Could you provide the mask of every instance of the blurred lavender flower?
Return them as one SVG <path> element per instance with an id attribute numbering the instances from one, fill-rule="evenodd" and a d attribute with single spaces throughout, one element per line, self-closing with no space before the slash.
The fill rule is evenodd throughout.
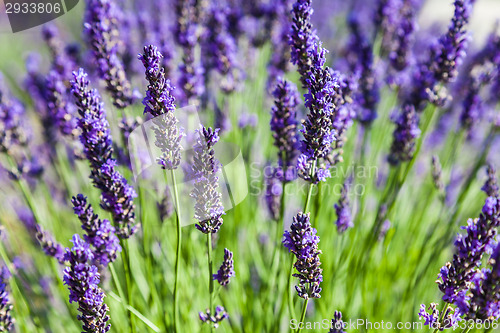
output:
<path id="1" fill-rule="evenodd" d="M 157 202 L 157 207 L 159 212 L 160 218 L 161 221 L 165 221 L 167 219 L 172 215 L 174 208 L 170 191 L 169 187 L 167 186 L 163 193 L 162 198 L 160 202 Z"/>
<path id="2" fill-rule="evenodd" d="M 106 87 L 112 96 L 113 104 L 118 108 L 123 109 L 133 102 L 133 94 L 130 83 L 127 78 L 122 62 L 118 54 L 119 42 L 118 17 L 118 6 L 113 1 L 107 0 L 87 0 L 87 5 L 84 20 L 84 31 L 86 40 L 90 47 L 93 51 L 93 55 L 98 66 L 99 75 L 106 83 Z"/>
<path id="3" fill-rule="evenodd" d="M 206 14 L 205 30 L 202 36 L 202 51 L 204 55 L 202 58 L 205 75 L 212 69 L 218 72 L 222 77 L 218 83 L 221 87 L 222 91 L 228 93 L 234 91 L 236 87 L 237 74 L 238 68 L 236 42 L 233 37 L 229 32 L 230 29 L 228 20 L 229 8 L 216 2 L 211 2 Z"/>
<path id="4" fill-rule="evenodd" d="M 334 205 L 337 217 L 336 224 L 338 233 L 343 233 L 349 228 L 354 226 L 352 219 L 350 205 L 348 197 L 348 185 L 346 180 L 341 191 L 341 196 L 337 204 Z"/>
<path id="5" fill-rule="evenodd" d="M 417 27 L 417 9 L 420 4 L 421 0 L 403 0 L 400 10 L 400 17 L 395 31 L 395 35 L 392 41 L 392 46 L 389 55 L 390 66 L 397 71 L 402 71 L 410 65 L 411 59 L 411 53 L 414 40 L 414 34 Z"/>
<path id="6" fill-rule="evenodd" d="M 487 168 L 487 179 L 485 183 L 481 189 L 483 191 L 490 197 L 499 197 L 499 188 L 497 182 L 496 171 L 492 164 L 489 164 Z"/>
<path id="7" fill-rule="evenodd" d="M 229 317 L 227 313 L 223 307 L 221 306 L 217 306 L 215 310 L 215 315 L 211 315 L 211 311 L 207 309 L 205 313 L 201 312 L 199 312 L 199 319 L 204 323 L 211 323 L 215 329 L 216 328 L 217 328 L 223 320 Z"/>
<path id="8" fill-rule="evenodd" d="M 293 4 L 292 15 L 292 24 L 290 32 L 289 41 L 291 48 L 291 62 L 295 65 L 297 65 L 303 87 L 308 87 L 307 79 L 313 65 L 313 59 L 312 52 L 314 52 L 317 47 L 318 38 L 312 27 L 311 21 L 311 17 L 313 13 L 312 0 L 298 0 Z"/>
<path id="9" fill-rule="evenodd" d="M 258 120 L 257 115 L 252 113 L 242 112 L 239 117 L 238 122 L 238 127 L 242 129 L 248 128 L 248 127 L 252 128 L 256 128 Z"/>
<path id="10" fill-rule="evenodd" d="M 25 146 L 28 140 L 26 133 L 23 127 L 24 125 L 24 118 L 25 111 L 23 105 L 16 99 L 9 96 L 3 81 L 3 77 L 0 72 L 0 152 L 8 153 L 16 146 Z"/>
<path id="11" fill-rule="evenodd" d="M 64 264 L 64 250 L 63 246 L 55 241 L 53 237 L 49 232 L 44 230 L 40 225 L 36 225 L 36 237 L 45 254 L 56 259 L 60 264 Z"/>
<path id="12" fill-rule="evenodd" d="M 296 288 L 299 297 L 306 299 L 311 298 L 320 298 L 321 289 L 320 284 L 323 279 L 322 274 L 321 263 L 318 258 L 321 252 L 318 248 L 319 236 L 316 235 L 317 231 L 311 226 L 310 221 L 309 214 L 304 214 L 300 211 L 294 218 L 289 231 L 285 231 L 283 237 L 283 245 L 292 253 L 296 256 L 297 260 L 294 265 L 298 273 L 293 274 L 293 276 L 299 278 L 299 284 Z"/>
<path id="13" fill-rule="evenodd" d="M 198 35 L 197 30 L 200 19 L 198 10 L 196 10 L 197 6 L 193 4 L 191 0 L 175 0 L 174 4 L 175 8 L 176 20 L 173 30 L 176 43 L 181 47 L 183 52 L 182 59 L 182 63 L 179 65 L 180 75 L 178 83 L 181 88 L 182 96 L 179 97 L 184 104 L 195 102 L 192 100 L 198 98 L 204 93 L 203 76 L 204 72 L 203 68 L 196 63 L 195 54 L 195 48 L 198 43 Z"/>
<path id="14" fill-rule="evenodd" d="M 162 154 L 157 160 L 158 164 L 164 169 L 169 170 L 177 169 L 181 160 L 181 140 L 184 135 L 183 130 L 178 127 L 178 121 L 174 114 L 175 106 L 175 99 L 172 93 L 174 89 L 170 82 L 165 76 L 163 67 L 161 67 L 161 61 L 162 55 L 154 45 L 144 46 L 144 54 L 140 54 L 139 58 L 143 63 L 146 69 L 146 78 L 149 83 L 147 92 L 143 102 L 145 106 L 144 113 L 149 113 L 153 118 L 155 137 L 155 145 L 161 150 Z"/>
<path id="15" fill-rule="evenodd" d="M 15 320 L 12 318 L 11 313 L 13 306 L 10 301 L 9 296 L 7 289 L 8 280 L 11 276 L 11 275 L 7 267 L 3 266 L 0 270 L 0 331 L 5 332 L 9 331 L 13 329 Z"/>
<path id="16" fill-rule="evenodd" d="M 334 316 L 334 317 L 331 322 L 331 327 L 329 331 L 329 333 L 346 333 L 344 330 L 345 327 L 342 318 L 342 313 L 339 311 L 335 311 Z"/>
<path id="17" fill-rule="evenodd" d="M 268 73 L 267 87 L 272 88 L 279 77 L 283 77 L 286 72 L 288 72 L 290 65 L 290 54 L 289 35 L 291 27 L 291 0 L 281 0 L 276 5 L 276 9 L 277 21 L 271 33 L 271 49 L 273 50 L 267 67 Z"/>
<path id="18" fill-rule="evenodd" d="M 216 274 L 213 274 L 213 279 L 218 281 L 221 286 L 226 286 L 230 281 L 230 277 L 234 277 L 235 273 L 234 270 L 233 253 L 226 248 L 224 250 L 224 258 L 223 262 L 218 271 Z"/>
<path id="19" fill-rule="evenodd" d="M 443 294 L 443 300 L 449 303 L 456 303 L 460 298 L 461 293 L 467 290 L 471 280 L 474 276 L 475 270 L 481 263 L 482 258 L 485 253 L 491 253 L 492 246 L 495 242 L 496 229 L 500 224 L 500 200 L 494 197 L 488 197 L 478 219 L 469 219 L 466 227 L 461 227 L 466 231 L 466 235 L 458 234 L 454 243 L 455 247 L 455 253 L 452 261 L 443 266 L 439 274 L 440 282 L 438 279 L 439 288 Z"/>
<path id="20" fill-rule="evenodd" d="M 397 165 L 402 162 L 411 160 L 415 150 L 415 140 L 419 137 L 421 132 L 418 126 L 419 122 L 419 117 L 413 106 L 408 104 L 403 107 L 401 114 L 392 117 L 396 125 L 396 128 L 393 134 L 393 140 L 390 153 L 388 160 L 391 165 Z"/>
<path id="21" fill-rule="evenodd" d="M 203 127 L 197 131 L 198 135 L 198 140 L 194 147 L 194 152 L 192 169 L 192 173 L 194 180 L 194 187 L 191 192 L 190 196 L 195 199 L 195 211 L 194 218 L 200 222 L 195 225 L 197 229 L 206 234 L 218 232 L 223 222 L 222 216 L 224 214 L 224 209 L 222 205 L 217 173 L 220 169 L 220 163 L 215 157 L 215 153 L 213 146 L 219 141 L 218 129 L 214 130 L 210 128 Z"/>
<path id="22" fill-rule="evenodd" d="M 433 182 L 434 185 L 439 192 L 442 192 L 444 189 L 444 184 L 442 180 L 442 168 L 440 163 L 439 158 L 437 155 L 433 155 L 431 161 L 431 170 Z"/>
<path id="23" fill-rule="evenodd" d="M 115 234 L 115 229 L 107 219 L 102 220 L 95 214 L 91 204 L 87 204 L 87 198 L 81 194 L 76 195 L 78 196 L 72 198 L 73 210 L 80 220 L 82 224 L 82 228 L 86 233 L 83 240 L 93 247 L 93 264 L 106 266 L 117 258 L 117 253 L 121 251 L 118 239 Z"/>
<path id="24" fill-rule="evenodd" d="M 64 80 L 58 72 L 52 69 L 47 76 L 46 80 L 47 100 L 47 105 L 50 116 L 54 118 L 55 125 L 63 135 L 70 136 L 76 136 L 76 119 L 74 118 L 72 106 L 68 101 L 68 91 Z"/>
<path id="25" fill-rule="evenodd" d="M 298 153 L 299 143 L 297 129 L 297 107 L 300 101 L 296 86 L 292 83 L 283 79 L 279 78 L 273 91 L 274 101 L 274 105 L 271 110 L 271 122 L 270 120 L 271 131 L 273 132 L 274 144 L 279 150 L 278 157 L 278 165 L 283 171 L 283 177 L 282 181 L 287 182 L 293 180 L 296 173 L 288 171 L 295 169 L 296 159 Z"/>
<path id="26" fill-rule="evenodd" d="M 366 35 L 362 31 L 358 15 L 351 13 L 348 20 L 351 35 L 348 47 L 349 53 L 353 53 L 352 59 L 356 59 L 351 65 L 351 70 L 359 79 L 359 88 L 354 95 L 354 105 L 357 109 L 357 118 L 364 126 L 368 126 L 376 119 L 377 115 L 376 111 L 379 98 L 379 85 L 376 78 L 376 74 L 374 69 L 373 52 L 373 46 Z M 388 0 L 388 2 L 394 2 L 394 0 Z"/>
<path id="27" fill-rule="evenodd" d="M 267 207 L 272 219 L 277 221 L 280 217 L 281 200 L 281 196 L 283 192 L 283 186 L 280 180 L 279 174 L 278 170 L 273 168 L 265 173 L 265 199 Z M 266 168 L 267 171 L 270 168 Z"/>
<path id="28" fill-rule="evenodd" d="M 64 269 L 64 284 L 67 285 L 70 292 L 69 299 L 70 303 L 77 302 L 79 306 L 78 309 L 80 313 L 77 318 L 82 322 L 82 328 L 84 332 L 95 333 L 101 333 L 108 332 L 111 326 L 108 322 L 110 317 L 107 315 L 108 307 L 103 301 L 105 294 L 98 285 L 100 281 L 100 275 L 96 266 L 89 264 L 93 259 L 93 254 L 89 248 L 89 244 L 84 241 L 76 234 L 72 238 L 73 245 L 72 249 L 66 249 L 65 260 L 69 262 L 69 266 Z"/>
<path id="29" fill-rule="evenodd" d="M 99 188 L 102 194 L 101 205 L 105 210 L 112 213 L 118 237 L 127 238 L 134 234 L 137 229 L 135 225 L 135 216 L 133 199 L 137 196 L 133 188 L 128 184 L 126 180 L 116 169 L 116 162 L 111 156 L 113 151 L 110 130 L 106 117 L 104 108 L 97 90 L 91 90 L 87 75 L 81 68 L 78 72 L 74 72 L 74 81 L 72 81 L 72 92 L 76 98 L 76 103 L 80 117 L 78 121 L 78 126 L 81 130 L 80 140 L 84 148 L 84 153 L 91 166 L 91 173 L 90 177 L 93 181 L 95 187 Z"/>

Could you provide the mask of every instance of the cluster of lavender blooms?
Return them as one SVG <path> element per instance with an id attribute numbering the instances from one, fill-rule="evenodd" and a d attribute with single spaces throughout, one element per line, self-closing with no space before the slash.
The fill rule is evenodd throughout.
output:
<path id="1" fill-rule="evenodd" d="M 272 169 L 267 168 L 264 176 L 265 178 L 265 199 L 266 205 L 271 216 L 273 220 L 278 221 L 280 217 L 281 202 L 281 198 L 283 191 L 283 185 L 279 178 L 280 174 L 279 169 L 272 168 Z"/>
<path id="2" fill-rule="evenodd" d="M 94 211 L 90 203 L 87 203 L 87 198 L 81 194 L 76 195 L 78 196 L 72 198 L 73 210 L 82 223 L 82 229 L 87 233 L 84 235 L 84 239 L 92 248 L 93 258 L 92 263 L 97 266 L 100 265 L 106 266 L 117 258 L 117 253 L 121 251 L 118 239 L 115 234 L 115 229 L 108 220 L 104 219 L 102 221 Z"/>
<path id="3" fill-rule="evenodd" d="M 446 303 L 455 305 L 456 309 L 448 308 L 447 312 L 452 314 L 447 322 L 439 322 L 439 312 L 434 303 L 429 307 L 430 313 L 425 312 L 425 305 L 421 306 L 420 316 L 425 318 L 426 325 L 433 325 L 439 327 L 450 327 L 462 318 L 469 319 L 498 319 L 500 315 L 500 290 L 497 286 L 498 264 L 500 249 L 496 240 L 497 228 L 500 224 L 500 202 L 496 185 L 496 178 L 493 169 L 488 168 L 488 178 L 483 188 L 488 195 L 479 218 L 467 220 L 467 227 L 462 227 L 467 234 L 458 234 L 454 242 L 455 250 L 452 262 L 448 262 L 440 270 L 438 283 L 440 291 L 444 294 L 442 298 Z M 481 268 L 485 256 L 490 255 L 489 263 L 491 268 Z"/>
<path id="4" fill-rule="evenodd" d="M 493 165 L 489 164 L 487 168 L 487 179 L 485 183 L 481 189 L 483 191 L 487 194 L 488 197 L 494 197 L 498 198 L 499 196 L 499 187 L 497 183 L 496 172 L 496 171 Z"/>
<path id="5" fill-rule="evenodd" d="M 80 140 L 84 148 L 84 153 L 92 168 L 90 177 L 97 188 L 101 190 L 101 207 L 112 214 L 117 236 L 123 239 L 131 236 L 136 231 L 134 206 L 133 199 L 137 196 L 133 188 L 128 184 L 126 180 L 116 169 L 116 162 L 112 157 L 113 148 L 109 125 L 101 99 L 96 89 L 92 90 L 86 73 L 80 68 L 79 72 L 74 72 L 74 81 L 72 81 L 72 92 L 75 97 L 79 115 L 78 126 L 81 131 Z"/>
<path id="6" fill-rule="evenodd" d="M 204 234 L 214 233 L 218 232 L 223 223 L 222 215 L 225 214 L 221 199 L 221 194 L 219 190 L 219 179 L 217 174 L 221 167 L 220 163 L 215 157 L 214 145 L 219 141 L 218 129 L 213 130 L 212 128 L 203 127 L 197 131 L 198 135 L 197 141 L 194 147 L 194 152 L 192 169 L 191 173 L 194 180 L 194 187 L 190 194 L 195 201 L 195 211 L 194 218 L 199 222 L 194 226 Z"/>
<path id="7" fill-rule="evenodd" d="M 277 2 L 275 10 L 277 18 L 271 33 L 271 43 L 273 51 L 267 67 L 269 75 L 268 78 L 268 87 L 272 87 L 279 78 L 284 76 L 291 66 L 290 65 L 290 56 L 289 36 L 291 25 L 291 5 L 292 1 L 288 0 Z"/>
<path id="8" fill-rule="evenodd" d="M 217 273 L 213 275 L 213 279 L 218 281 L 218 283 L 222 286 L 226 286 L 230 281 L 230 277 L 234 277 L 235 273 L 234 270 L 233 253 L 226 248 L 224 250 L 224 259 Z"/>
<path id="9" fill-rule="evenodd" d="M 283 237 L 283 245 L 292 253 L 297 257 L 294 266 L 297 271 L 293 276 L 299 278 L 299 284 L 296 289 L 298 296 L 305 299 L 314 298 L 320 298 L 321 289 L 320 284 L 323 280 L 321 265 L 319 258 L 321 252 L 318 248 L 319 238 L 316 234 L 316 229 L 311 226 L 309 214 L 299 212 L 293 219 L 292 225 L 290 227 L 290 231 L 285 231 Z"/>
<path id="10" fill-rule="evenodd" d="M 415 151 L 415 141 L 420 136 L 419 123 L 420 114 L 428 102 L 438 105 L 442 105 L 447 97 L 441 88 L 457 77 L 457 68 L 463 61 L 467 44 L 466 27 L 471 15 L 473 0 L 455 0 L 455 12 L 447 32 L 432 44 L 429 58 L 416 64 L 412 76 L 414 82 L 410 91 L 404 94 L 400 114 L 394 117 L 396 128 L 394 132 L 389 161 L 392 165 L 411 160 Z"/>
<path id="11" fill-rule="evenodd" d="M 125 108 L 133 102 L 134 97 L 130 83 L 127 78 L 122 61 L 119 57 L 119 51 L 120 43 L 118 25 L 118 7 L 113 1 L 107 0 L 88 0 L 84 20 L 84 28 L 85 38 L 90 48 L 92 49 L 94 58 L 97 64 L 99 75 L 106 83 L 106 87 L 112 97 L 114 105 L 118 108 Z"/>
<path id="12" fill-rule="evenodd" d="M 11 315 L 11 311 L 13 307 L 11 303 L 10 304 L 9 294 L 7 290 L 8 280 L 11 275 L 7 267 L 3 266 L 0 270 L 0 331 L 7 332 L 13 329 L 14 325 L 14 320 Z"/>
<path id="13" fill-rule="evenodd" d="M 337 219 L 335 223 L 337 227 L 337 232 L 341 233 L 345 232 L 348 228 L 350 228 L 354 226 L 351 213 L 348 195 L 348 185 L 346 181 L 343 186 L 341 192 L 341 196 L 338 202 L 334 207 L 337 215 Z"/>
<path id="14" fill-rule="evenodd" d="M 69 299 L 70 303 L 77 302 L 79 313 L 78 318 L 82 323 L 83 332 L 94 333 L 101 333 L 108 332 L 111 326 L 108 322 L 110 317 L 107 314 L 109 308 L 104 302 L 104 293 L 99 286 L 100 279 L 100 275 L 96 266 L 90 263 L 94 259 L 94 255 L 90 249 L 89 244 L 76 235 L 72 238 L 73 246 L 71 249 L 67 249 L 64 258 L 70 265 L 64 269 L 64 284 L 68 286 L 70 293 Z"/>
<path id="15" fill-rule="evenodd" d="M 199 319 L 204 323 L 212 323 L 213 327 L 216 328 L 218 327 L 220 322 L 229 317 L 227 313 L 224 308 L 224 307 L 220 306 L 216 306 L 215 312 L 213 316 L 210 311 L 211 310 L 207 310 L 204 314 L 203 312 L 199 312 Z"/>
<path id="16" fill-rule="evenodd" d="M 144 54 L 140 54 L 139 58 L 142 62 L 146 70 L 146 78 L 149 83 L 146 95 L 143 100 L 145 108 L 144 113 L 153 116 L 153 120 L 155 136 L 155 145 L 161 150 L 162 154 L 157 160 L 163 169 L 170 170 L 177 169 L 181 161 L 181 140 L 184 135 L 183 130 L 177 126 L 178 121 L 174 114 L 175 106 L 175 99 L 172 93 L 174 89 L 169 80 L 165 77 L 164 69 L 161 64 L 162 55 L 154 45 L 144 46 Z"/>

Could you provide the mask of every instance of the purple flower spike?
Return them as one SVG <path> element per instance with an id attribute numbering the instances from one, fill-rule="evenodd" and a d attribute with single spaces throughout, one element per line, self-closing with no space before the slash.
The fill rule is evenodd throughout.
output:
<path id="1" fill-rule="evenodd" d="M 113 151 L 111 135 L 104 108 L 97 90 L 91 90 L 87 75 L 81 68 L 79 71 L 73 73 L 72 92 L 76 98 L 76 103 L 80 117 L 78 121 L 78 126 L 81 130 L 80 140 L 84 148 L 84 153 L 91 166 L 92 171 L 90 177 L 93 181 L 94 186 L 101 190 L 101 206 L 113 215 L 113 220 L 117 228 L 116 233 L 119 238 L 129 238 L 138 229 L 135 225 L 135 208 L 133 200 L 137 195 L 132 187 L 128 184 L 126 179 L 116 170 L 116 161 L 110 157 Z"/>
<path id="2" fill-rule="evenodd" d="M 72 238 L 73 245 L 73 249 L 66 249 L 65 260 L 69 262 L 69 266 L 64 271 L 64 284 L 68 286 L 70 293 L 69 299 L 70 303 L 77 302 L 79 306 L 78 309 L 80 313 L 77 318 L 82 322 L 82 327 L 84 332 L 93 333 L 104 333 L 109 331 L 111 326 L 108 322 L 110 317 L 107 315 L 108 307 L 103 301 L 105 294 L 98 285 L 100 281 L 100 275 L 96 266 L 89 264 L 89 261 L 93 260 L 93 254 L 89 247 L 89 244 L 84 241 L 76 234 Z"/>
<path id="3" fill-rule="evenodd" d="M 298 0 L 293 4 L 292 15 L 292 25 L 290 33 L 289 42 L 291 49 L 291 62 L 298 67 L 298 71 L 300 74 L 303 87 L 308 87 L 307 78 L 312 66 L 311 58 L 312 59 L 311 53 L 315 51 L 318 38 L 312 27 L 311 18 L 313 11 L 311 0 Z"/>
<path id="4" fill-rule="evenodd" d="M 321 252 L 318 248 L 319 236 L 316 235 L 317 231 L 310 224 L 309 214 L 304 214 L 300 212 L 294 217 L 289 231 L 285 231 L 283 237 L 283 245 L 296 256 L 297 260 L 294 265 L 298 273 L 293 274 L 293 276 L 299 278 L 299 284 L 296 288 L 299 297 L 306 299 L 311 298 L 320 298 L 321 289 L 320 284 L 323 278 L 322 275 L 321 263 L 319 259 Z"/>
<path id="5" fill-rule="evenodd" d="M 349 201 L 348 196 L 348 186 L 346 182 L 343 186 L 341 193 L 341 196 L 338 203 L 334 205 L 337 217 L 336 224 L 338 233 L 342 233 L 344 232 L 349 228 L 354 226 L 352 219 Z"/>
<path id="6" fill-rule="evenodd" d="M 118 7 L 113 1 L 107 0 L 88 0 L 86 10 L 84 21 L 84 29 L 86 40 L 93 52 L 93 55 L 98 66 L 99 75 L 106 83 L 106 87 L 112 97 L 114 106 L 123 109 L 133 102 L 133 96 L 131 86 L 126 76 L 123 64 L 118 54 L 119 40 L 118 20 L 117 16 Z"/>
<path id="7" fill-rule="evenodd" d="M 7 89 L 4 84 L 3 77 L 0 72 L 0 152 L 9 152 L 16 146 L 25 146 L 28 140 L 26 129 L 24 128 L 25 110 L 23 106 L 19 101 L 8 94 Z"/>
<path id="8" fill-rule="evenodd" d="M 164 169 L 169 170 L 173 170 L 177 168 L 181 160 L 181 141 L 184 134 L 182 129 L 178 127 L 178 121 L 174 114 L 175 106 L 175 99 L 172 93 L 174 89 L 170 82 L 165 76 L 164 70 L 161 64 L 162 55 L 154 45 L 144 47 L 144 54 L 140 54 L 139 57 L 146 69 L 146 78 L 149 83 L 147 92 L 143 102 L 145 106 L 144 113 L 148 113 L 155 117 L 152 121 L 154 125 L 153 129 L 155 133 L 155 145 L 161 150 L 162 154 L 157 160 L 158 164 Z"/>
<path id="9" fill-rule="evenodd" d="M 480 264 L 485 253 L 491 253 L 492 248 L 495 244 L 496 229 L 500 224 L 500 200 L 494 197 L 488 197 L 478 219 L 469 219 L 466 227 L 462 227 L 466 232 L 466 234 L 458 234 L 454 244 L 455 246 L 455 253 L 452 261 L 443 266 L 439 274 L 440 280 L 438 282 L 439 288 L 443 294 L 443 300 L 450 303 L 456 303 L 462 299 L 461 292 L 468 289 L 471 280 L 474 276 L 477 268 Z"/>
<path id="10" fill-rule="evenodd" d="M 267 172 L 266 171 L 265 178 L 266 190 L 265 195 L 265 199 L 268 210 L 273 220 L 277 221 L 280 217 L 281 198 L 283 191 L 283 186 L 280 180 L 283 176 L 281 170 L 273 168 Z"/>
<path id="11" fill-rule="evenodd" d="M 334 317 L 331 322 L 331 327 L 329 331 L 329 333 L 346 333 L 344 329 L 345 327 L 344 323 L 342 319 L 342 313 L 339 311 L 335 311 L 334 316 Z"/>
<path id="12" fill-rule="evenodd" d="M 230 277 L 234 277 L 235 273 L 234 270 L 233 253 L 226 248 L 224 250 L 224 258 L 223 262 L 218 271 L 216 274 L 213 274 L 213 279 L 218 281 L 221 286 L 226 286 L 230 281 Z"/>
<path id="13" fill-rule="evenodd" d="M 11 315 L 11 311 L 13 307 L 11 303 L 9 298 L 9 294 L 7 290 L 8 280 L 11 275 L 7 267 L 3 266 L 0 270 L 0 331 L 8 332 L 13 328 L 14 324 L 14 320 Z"/>
<path id="14" fill-rule="evenodd" d="M 82 229 L 87 233 L 84 236 L 85 241 L 92 246 L 94 255 L 93 264 L 107 266 L 109 263 L 114 261 L 121 250 L 118 239 L 115 234 L 115 229 L 107 219 L 102 220 L 95 214 L 91 205 L 87 203 L 87 198 L 81 194 L 76 195 L 78 196 L 72 198 L 73 210 L 80 220 L 82 224 Z"/>
<path id="15" fill-rule="evenodd" d="M 271 110 L 271 120 L 270 124 L 274 140 L 274 144 L 279 150 L 278 156 L 279 160 L 278 164 L 283 171 L 283 177 L 282 181 L 287 182 L 293 180 L 293 178 L 289 179 L 287 176 L 296 174 L 295 170 L 296 159 L 298 152 L 299 144 L 297 128 L 297 108 L 300 102 L 299 96 L 295 85 L 283 79 L 279 78 L 273 93 L 275 99 L 274 104 Z"/>
<path id="16" fill-rule="evenodd" d="M 194 218 L 200 222 L 195 225 L 197 229 L 206 234 L 218 232 L 223 222 L 222 215 L 225 214 L 221 199 L 222 196 L 219 189 L 218 178 L 217 174 L 220 169 L 220 163 L 215 157 L 215 153 L 213 146 L 219 141 L 218 129 L 214 130 L 211 128 L 202 127 L 198 132 L 198 140 L 194 147 L 194 153 L 192 169 L 192 175 L 194 179 L 194 187 L 190 194 L 195 201 L 195 211 Z"/>

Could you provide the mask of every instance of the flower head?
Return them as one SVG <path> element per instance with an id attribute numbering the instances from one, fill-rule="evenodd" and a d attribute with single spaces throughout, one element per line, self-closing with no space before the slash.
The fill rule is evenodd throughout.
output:
<path id="1" fill-rule="evenodd" d="M 224 286 L 230 283 L 230 278 L 234 276 L 235 274 L 234 270 L 233 253 L 226 248 L 225 250 L 224 248 L 224 258 L 223 262 L 218 271 L 216 274 L 213 274 L 213 279 L 218 281 L 220 285 Z"/>
<path id="2" fill-rule="evenodd" d="M 10 272 L 7 267 L 3 266 L 0 270 L 0 331 L 9 331 L 13 328 L 14 320 L 11 315 L 11 311 L 13 307 L 11 303 L 9 298 L 9 294 L 7 290 L 8 280 L 11 276 Z"/>
<path id="3" fill-rule="evenodd" d="M 348 186 L 346 182 L 343 186 L 341 193 L 341 196 L 338 203 L 334 205 L 337 216 L 336 224 L 338 233 L 342 233 L 344 232 L 349 228 L 354 226 L 352 219 L 350 207 L 348 196 Z"/>
<path id="4" fill-rule="evenodd" d="M 298 273 L 293 274 L 293 276 L 299 278 L 299 284 L 296 288 L 299 297 L 306 299 L 311 298 L 320 298 L 321 289 L 320 284 L 323 279 L 322 274 L 321 263 L 318 258 L 321 252 L 318 248 L 319 236 L 316 235 L 317 231 L 310 224 L 309 214 L 304 214 L 300 212 L 294 217 L 290 230 L 284 232 L 283 241 L 283 245 L 296 256 L 296 261 L 294 265 Z"/>

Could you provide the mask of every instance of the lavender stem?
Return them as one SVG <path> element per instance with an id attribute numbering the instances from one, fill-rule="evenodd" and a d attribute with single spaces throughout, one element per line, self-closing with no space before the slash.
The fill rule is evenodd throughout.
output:
<path id="1" fill-rule="evenodd" d="M 209 310 L 212 315 L 213 311 L 213 301 L 212 297 L 214 286 L 213 271 L 212 250 L 212 245 L 211 232 L 207 233 L 207 247 L 208 253 L 207 258 L 208 256 L 209 286 Z M 210 325 L 210 331 L 213 332 L 213 325 Z"/>
<path id="2" fill-rule="evenodd" d="M 297 329 L 297 333 L 300 333 L 302 329 L 301 328 L 300 323 L 303 323 L 305 319 L 306 312 L 309 299 L 307 297 L 304 301 L 301 317 L 301 318 L 299 322 L 299 328 Z"/>
<path id="3" fill-rule="evenodd" d="M 178 192 L 175 174 L 175 170 L 172 168 L 171 173 L 173 190 L 174 194 L 174 198 L 176 210 L 176 230 L 177 234 L 176 255 L 175 270 L 174 293 L 174 324 L 175 332 L 180 332 L 178 325 L 179 325 L 179 313 L 178 296 L 179 270 L 181 255 L 181 242 L 182 238 L 181 227 L 181 217 Z M 210 271 L 210 277 L 212 274 Z M 213 284 L 211 289 L 213 289 Z"/>

